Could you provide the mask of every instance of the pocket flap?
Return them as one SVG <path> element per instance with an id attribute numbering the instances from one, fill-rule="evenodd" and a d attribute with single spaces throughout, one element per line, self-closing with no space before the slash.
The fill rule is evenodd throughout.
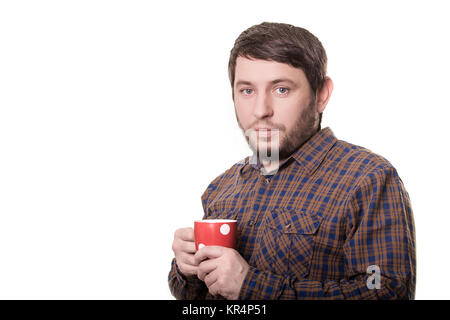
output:
<path id="1" fill-rule="evenodd" d="M 314 234 L 317 230 L 320 224 L 322 217 L 315 213 L 316 212 L 295 209 L 291 210 L 277 208 L 270 211 L 266 219 L 266 225 L 270 228 L 274 229 L 282 233 L 291 234 Z"/>
<path id="2" fill-rule="evenodd" d="M 206 216 L 205 219 L 225 219 L 236 220 L 237 214 L 238 213 L 233 210 L 229 210 L 225 211 L 211 211 L 210 210 L 209 215 Z"/>

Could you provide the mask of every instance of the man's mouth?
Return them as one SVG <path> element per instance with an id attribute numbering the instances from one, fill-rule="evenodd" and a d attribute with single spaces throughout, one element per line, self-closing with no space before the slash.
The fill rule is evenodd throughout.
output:
<path id="1" fill-rule="evenodd" d="M 258 137 L 270 137 L 274 135 L 279 132 L 279 130 L 274 128 L 257 128 L 255 129 L 254 129 L 257 134 Z"/>
<path id="2" fill-rule="evenodd" d="M 258 137 L 270 137 L 272 134 L 272 130 L 270 129 L 259 129 L 255 130 L 257 133 Z"/>

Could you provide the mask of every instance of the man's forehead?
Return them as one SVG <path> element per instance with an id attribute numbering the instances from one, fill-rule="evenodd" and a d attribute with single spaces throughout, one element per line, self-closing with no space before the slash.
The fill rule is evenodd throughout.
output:
<path id="1" fill-rule="evenodd" d="M 293 67 L 286 63 L 283 63 L 271 60 L 255 59 L 257 58 L 248 57 L 238 56 L 236 60 L 236 68 L 241 67 L 245 67 L 272 68 L 284 68 L 288 69 Z"/>
<path id="2" fill-rule="evenodd" d="M 278 83 L 283 81 L 290 82 L 293 84 L 306 80 L 306 77 L 301 69 L 293 67 L 285 63 L 280 63 L 280 62 L 257 59 L 251 59 L 243 57 L 238 57 L 236 61 L 235 78 L 235 85 L 246 84 L 264 83 L 273 84 Z"/>

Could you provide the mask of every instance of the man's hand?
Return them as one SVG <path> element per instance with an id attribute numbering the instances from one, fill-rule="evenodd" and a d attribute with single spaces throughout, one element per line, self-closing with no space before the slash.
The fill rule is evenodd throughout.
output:
<path id="1" fill-rule="evenodd" d="M 220 295 L 227 299 L 234 300 L 238 298 L 242 284 L 249 270 L 249 265 L 236 250 L 229 248 L 218 246 L 207 246 L 197 251 L 194 257 L 196 265 L 198 264 L 197 275 L 200 280 L 204 281 L 209 290 L 212 295 Z"/>
<path id="2" fill-rule="evenodd" d="M 174 240 L 172 245 L 172 249 L 175 255 L 176 263 L 181 273 L 186 276 L 190 276 L 197 275 L 198 263 L 196 263 L 194 258 L 195 248 L 194 232 L 193 228 L 182 228 L 175 231 Z"/>

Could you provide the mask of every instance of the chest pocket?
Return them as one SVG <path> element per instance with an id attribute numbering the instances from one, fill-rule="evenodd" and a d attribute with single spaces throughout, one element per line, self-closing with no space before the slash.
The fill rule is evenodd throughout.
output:
<path id="1" fill-rule="evenodd" d="M 261 269 L 269 270 L 277 274 L 288 276 L 294 276 L 300 278 L 306 277 L 309 273 L 309 269 L 314 246 L 314 241 L 315 235 L 321 223 L 322 217 L 314 212 L 308 212 L 301 210 L 274 209 L 266 213 L 263 224 L 258 233 L 257 241 L 258 245 L 255 262 Z"/>

